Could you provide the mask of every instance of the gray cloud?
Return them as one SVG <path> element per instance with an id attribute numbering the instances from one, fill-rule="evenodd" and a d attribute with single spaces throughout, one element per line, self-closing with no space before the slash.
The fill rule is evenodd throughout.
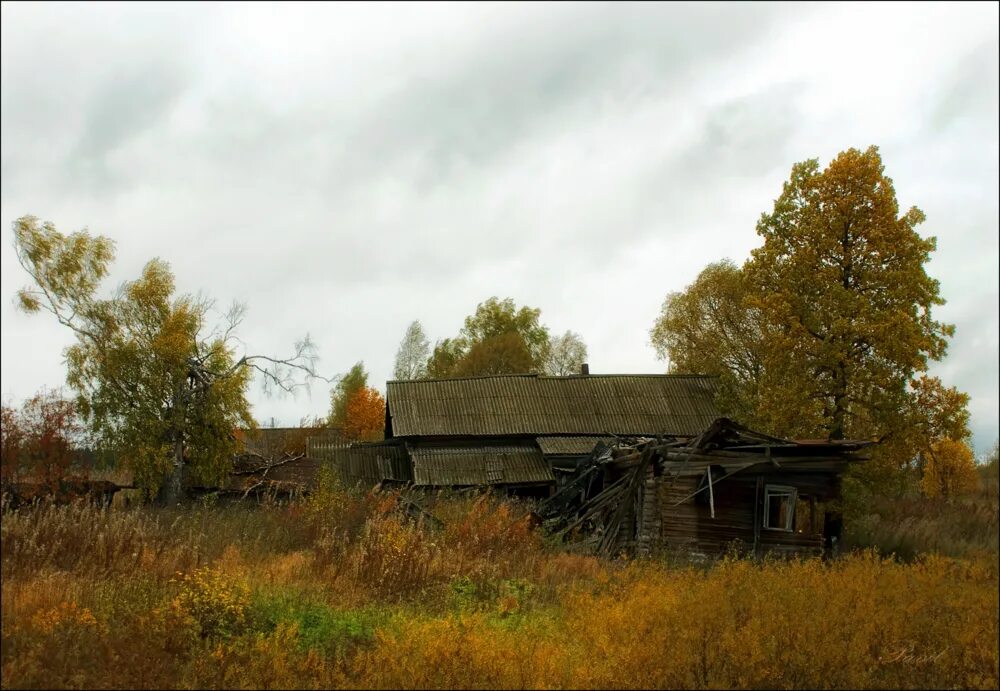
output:
<path id="1" fill-rule="evenodd" d="M 244 339 L 257 351 L 284 352 L 306 330 L 316 337 L 327 373 L 341 371 L 363 357 L 377 383 L 389 378 L 396 347 L 409 321 L 420 317 L 432 339 L 452 335 L 478 302 L 494 294 L 539 307 L 553 331 L 576 330 L 589 342 L 594 371 L 657 371 L 647 334 L 665 293 L 684 287 L 706 263 L 726 256 L 741 262 L 756 243 L 754 223 L 770 206 L 793 162 L 817 156 L 824 161 L 846 147 L 879 144 L 904 206 L 915 202 L 929 214 L 928 230 L 941 238 L 931 269 L 949 302 L 940 313 L 960 328 L 948 358 L 935 371 L 971 393 L 977 447 L 990 444 L 997 433 L 996 294 L 997 272 L 997 124 L 995 8 L 914 8 L 891 18 L 856 6 L 737 4 L 407 5 L 118 5 L 2 6 L 2 225 L 29 211 L 70 230 L 87 225 L 119 242 L 114 281 L 132 278 L 152 255 L 170 261 L 181 289 L 249 303 Z M 61 380 L 59 330 L 12 312 L 10 298 L 25 278 L 2 242 L 3 394 L 22 396 Z M 322 386 L 308 399 L 254 399 L 256 413 L 288 423 L 326 408 Z M 862 56 L 846 52 L 833 61 L 824 43 L 842 26 L 869 27 L 880 39 Z"/>
<path id="2" fill-rule="evenodd" d="M 361 162 L 361 168 L 349 165 L 334 172 L 337 182 L 347 182 L 359 173 L 363 178 L 401 158 L 417 154 L 422 160 L 417 177 L 418 189 L 435 182 L 444 183 L 456 168 L 481 167 L 535 136 L 544 136 L 579 120 L 581 112 L 600 108 L 604 99 L 635 99 L 629 80 L 634 79 L 647 90 L 646 96 L 668 92 L 680 79 L 713 60 L 738 53 L 741 47 L 757 40 L 774 16 L 774 10 L 758 6 L 690 6 L 679 8 L 626 6 L 622 8 L 585 5 L 566 10 L 517 27 L 509 34 L 494 37 L 472 53 L 435 65 L 435 72 L 414 75 L 412 81 L 376 104 L 349 136 L 348 159 Z M 718 22 L 718 11 L 728 12 L 727 22 Z"/>
<path id="3" fill-rule="evenodd" d="M 991 40 L 980 43 L 959 60 L 947 77 L 943 87 L 938 92 L 935 104 L 928 122 L 936 130 L 944 130 L 960 119 L 986 115 L 996 117 L 998 97 L 998 84 L 997 75 L 1000 62 L 1000 52 L 997 40 Z"/>
<path id="4" fill-rule="evenodd" d="M 95 96 L 76 144 L 67 156 L 65 173 L 67 186 L 99 191 L 111 188 L 117 190 L 135 181 L 135 171 L 115 170 L 108 159 L 119 148 L 135 137 L 160 125 L 182 93 L 186 82 L 183 70 L 177 64 L 152 62 L 146 65 L 127 65 L 108 79 Z"/>

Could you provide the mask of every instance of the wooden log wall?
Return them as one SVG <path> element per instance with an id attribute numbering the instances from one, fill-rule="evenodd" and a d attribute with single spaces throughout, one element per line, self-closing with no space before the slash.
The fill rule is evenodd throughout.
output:
<path id="1" fill-rule="evenodd" d="M 783 555 L 817 555 L 822 553 L 823 535 L 755 528 L 755 522 L 761 522 L 763 514 L 763 492 L 758 493 L 757 475 L 739 475 L 713 485 L 715 517 L 712 518 L 706 490 L 692 497 L 703 481 L 703 476 L 689 474 L 674 478 L 667 475 L 656 478 L 660 537 L 665 548 L 718 557 L 735 544 L 746 550 L 755 550 L 759 554 L 770 552 Z M 761 485 L 780 484 L 798 487 L 801 494 L 818 494 L 828 498 L 831 488 L 831 477 L 814 473 L 803 477 L 788 473 L 763 476 Z M 649 530 L 647 521 L 642 529 Z"/>

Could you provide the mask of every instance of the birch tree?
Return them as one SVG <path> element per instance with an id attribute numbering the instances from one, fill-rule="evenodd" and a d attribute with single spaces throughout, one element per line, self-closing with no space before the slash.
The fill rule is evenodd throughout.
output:
<path id="1" fill-rule="evenodd" d="M 722 413 L 755 428 L 763 424 L 757 419 L 758 383 L 763 373 L 763 339 L 760 313 L 748 306 L 749 288 L 743 271 L 728 259 L 708 265 L 685 290 L 670 293 L 664 301 L 661 312 L 651 331 L 651 342 L 660 358 L 668 360 L 670 372 L 707 374 L 719 377 L 717 404 Z"/>
<path id="2" fill-rule="evenodd" d="M 175 281 L 168 264 L 157 257 L 146 264 L 139 278 L 124 283 L 107 298 L 98 292 L 114 258 L 114 244 L 109 238 L 90 235 L 85 229 L 65 236 L 50 224 L 28 215 L 13 222 L 16 257 L 34 283 L 18 292 L 19 307 L 30 314 L 45 310 L 73 333 L 77 341 L 65 351 L 68 384 L 77 394 L 77 408 L 100 448 L 114 451 L 141 485 L 170 505 L 183 497 L 182 476 L 188 473 L 204 482 L 218 481 L 228 473 L 237 444 L 234 432 L 237 427 L 255 428 L 245 393 L 255 374 L 261 376 L 266 391 L 289 390 L 306 385 L 315 374 L 316 352 L 308 336 L 297 343 L 288 358 L 237 352 L 237 335 L 246 307 L 235 303 L 212 329 L 208 318 L 214 303 L 206 298 L 175 293 Z"/>
<path id="3" fill-rule="evenodd" d="M 429 342 L 419 321 L 415 320 L 409 326 L 399 347 L 396 357 L 394 372 L 394 378 L 398 380 L 409 380 L 425 378 L 427 374 L 427 361 L 430 354 Z"/>
<path id="4" fill-rule="evenodd" d="M 567 376 L 581 373 L 581 368 L 587 359 L 587 348 L 580 335 L 572 331 L 567 330 L 563 335 L 552 338 L 546 362 L 545 373 L 554 376 Z"/>

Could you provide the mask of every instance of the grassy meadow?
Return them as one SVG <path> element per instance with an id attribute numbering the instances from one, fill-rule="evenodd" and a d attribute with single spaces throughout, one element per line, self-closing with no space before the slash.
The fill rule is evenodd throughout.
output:
<path id="1" fill-rule="evenodd" d="M 902 548 L 898 557 L 860 548 L 829 562 L 723 560 L 710 566 L 686 566 L 668 558 L 601 560 L 554 549 L 525 520 L 525 505 L 492 497 L 438 497 L 428 507 L 444 526 L 435 529 L 407 517 L 394 494 L 356 494 L 327 483 L 309 498 L 288 504 L 102 509 L 80 505 L 3 509 L 2 527 L 2 687 L 15 688 L 998 688 L 998 632 L 997 498 L 995 484 L 969 500 L 976 510 L 950 504 L 882 508 L 856 523 L 855 544 L 889 541 Z"/>

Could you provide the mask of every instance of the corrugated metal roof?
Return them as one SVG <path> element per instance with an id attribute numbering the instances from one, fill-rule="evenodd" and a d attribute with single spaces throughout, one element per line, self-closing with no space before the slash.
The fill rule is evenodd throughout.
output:
<path id="1" fill-rule="evenodd" d="M 517 444 L 449 445 L 433 444 L 407 445 L 413 464 L 414 485 L 435 486 L 501 485 L 554 482 L 553 471 L 532 442 Z"/>
<path id="2" fill-rule="evenodd" d="M 391 381 L 387 383 L 387 399 L 393 436 L 481 436 L 522 434 L 545 435 L 551 434 L 590 435 L 604 433 L 624 435 L 698 435 L 719 415 L 714 404 L 715 378 L 695 375 L 595 375 L 560 377 L 533 375 L 509 375 L 441 380 Z"/>
<path id="3" fill-rule="evenodd" d="M 330 451 L 333 467 L 345 484 L 352 485 L 360 483 L 373 485 L 384 480 L 407 482 L 413 480 L 409 461 L 402 445 L 394 444 L 358 444 L 347 448 Z"/>
<path id="4" fill-rule="evenodd" d="M 545 436 L 535 438 L 543 454 L 548 455 L 588 455 L 600 441 L 608 442 L 613 441 L 613 437 L 589 436 L 557 437 L 550 436 Z"/>

